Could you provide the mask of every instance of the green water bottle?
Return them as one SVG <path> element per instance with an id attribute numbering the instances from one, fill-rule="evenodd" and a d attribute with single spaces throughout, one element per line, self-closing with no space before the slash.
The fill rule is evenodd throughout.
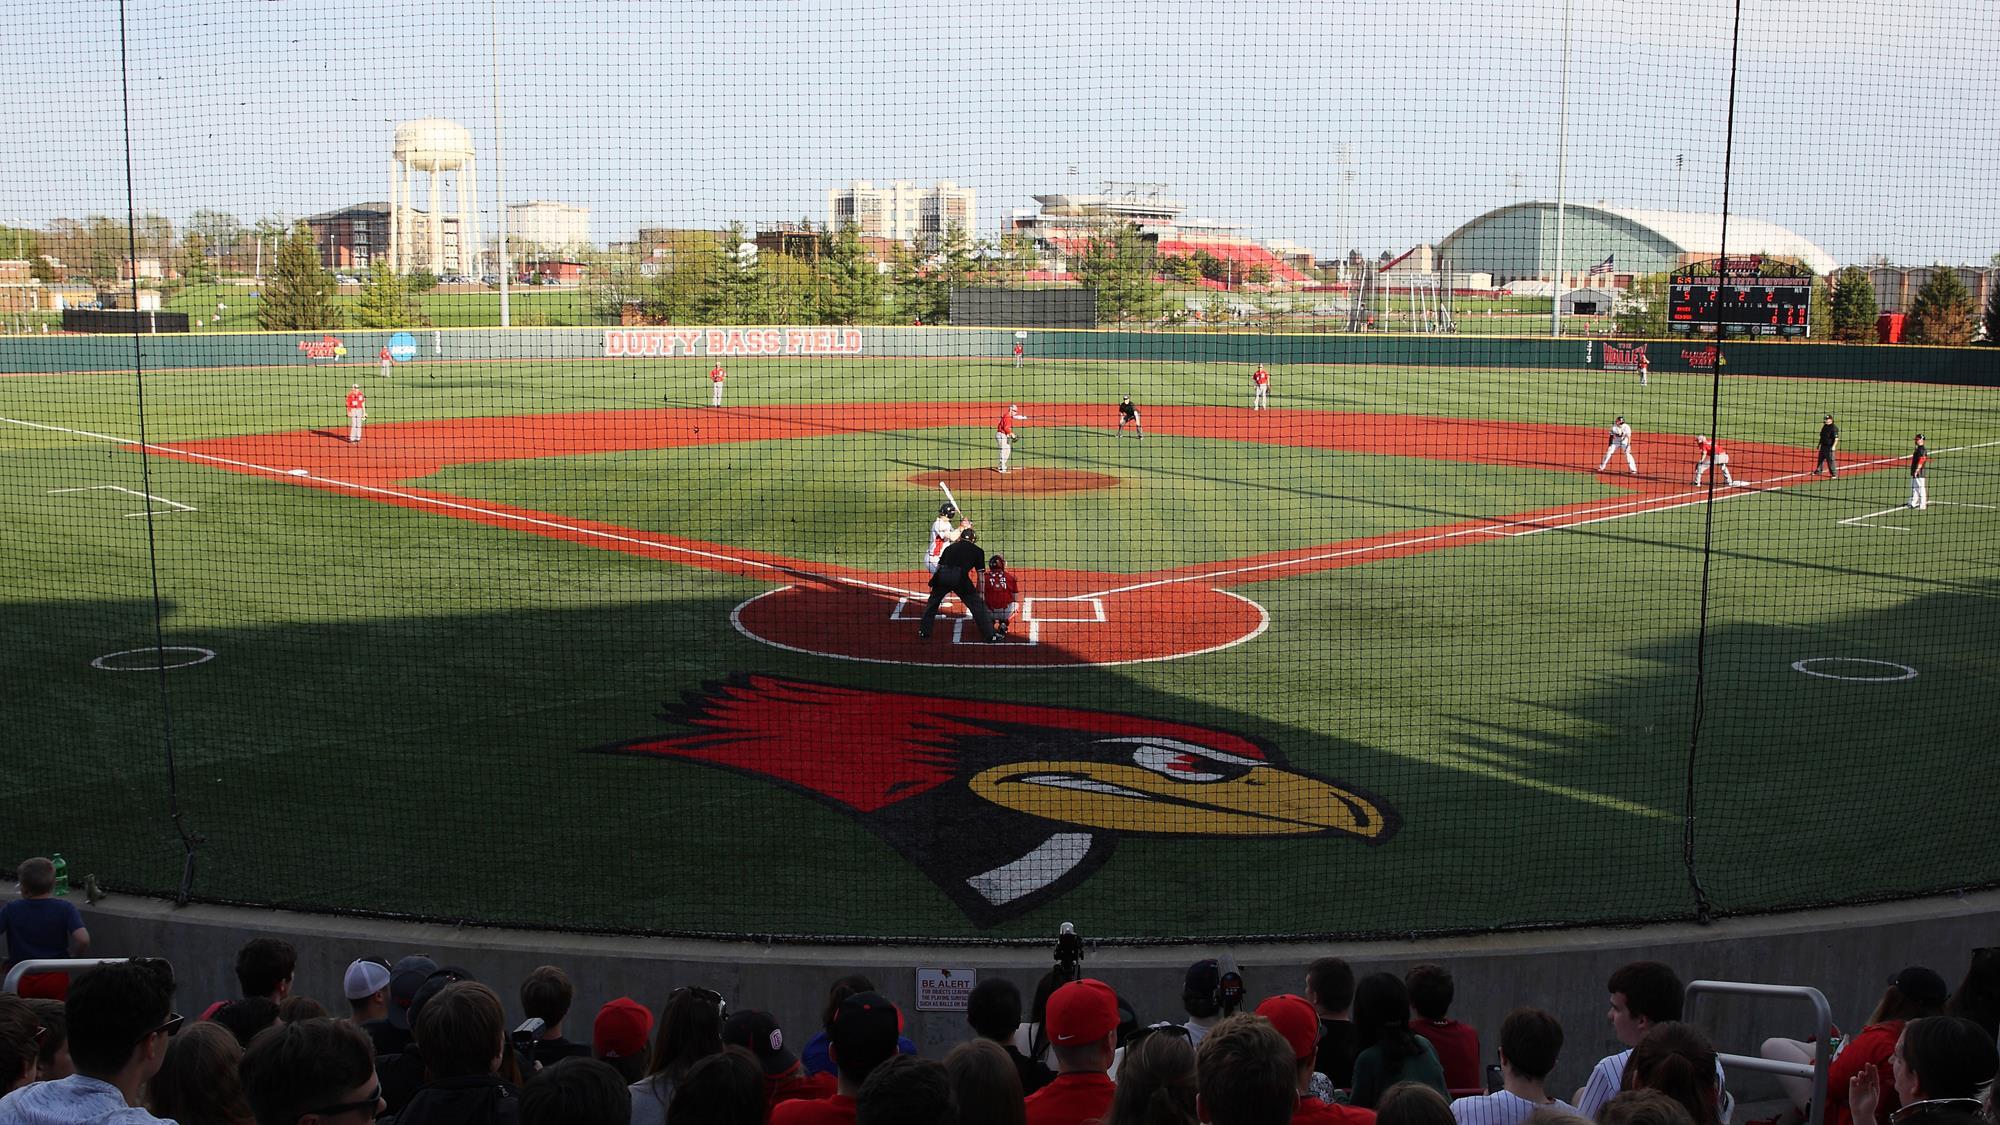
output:
<path id="1" fill-rule="evenodd" d="M 67 863 L 60 853 L 56 853 L 51 857 L 54 869 L 54 894 L 60 896 L 69 894 L 69 884 L 67 870 Z"/>

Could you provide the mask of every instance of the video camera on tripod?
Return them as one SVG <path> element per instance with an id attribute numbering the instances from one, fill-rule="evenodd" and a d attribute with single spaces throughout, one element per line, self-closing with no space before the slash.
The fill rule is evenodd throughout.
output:
<path id="1" fill-rule="evenodd" d="M 1072 923 L 1064 922 L 1060 925 L 1054 948 L 1055 974 L 1058 981 L 1064 983 L 1072 982 L 1082 979 L 1082 961 L 1084 957 L 1083 939 L 1076 932 Z"/>

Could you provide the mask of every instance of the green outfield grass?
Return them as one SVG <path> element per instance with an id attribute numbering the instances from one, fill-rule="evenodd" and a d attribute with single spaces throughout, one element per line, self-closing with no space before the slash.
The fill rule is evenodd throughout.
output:
<path id="1" fill-rule="evenodd" d="M 1937 450 L 1931 510 L 1842 525 L 1904 500 L 1900 469 L 1238 587 L 1271 617 L 1261 637 L 1218 652 L 1154 664 L 1005 672 L 860 664 L 772 649 L 732 629 L 730 610 L 775 585 L 120 449 L 95 437 L 0 422 L 0 671 L 9 687 L 9 854 L 55 852 L 118 888 L 171 890 L 182 870 L 166 787 L 169 724 L 182 825 L 200 836 L 195 893 L 230 900 L 603 929 L 1027 937 L 1071 919 L 1087 934 L 1385 933 L 1687 916 L 1693 902 L 1681 860 L 1690 747 L 1703 888 L 1721 911 L 1757 910 L 1964 885 L 1996 869 L 1987 763 L 2000 680 L 1991 640 L 2000 633 L 2000 444 L 2000 413 L 1996 391 L 1835 381 L 1725 379 L 1719 395 L 1731 439 L 1809 446 L 1822 412 L 1837 411 L 1852 455 L 1901 456 L 1918 428 Z M 909 857 L 849 814 L 756 777 L 683 761 L 588 752 L 681 729 L 656 716 L 704 684 L 746 672 L 903 693 L 1115 711 L 1259 738 L 1298 770 L 1371 792 L 1399 814 L 1401 831 L 1379 848 L 1335 836 L 1229 839 L 1132 835 L 1076 890 L 988 929 L 976 929 Z M 1068 497 L 961 497 L 1019 565 L 1124 571 L 1223 558 L 1609 495 L 1592 476 L 1162 436 L 1139 442 L 1030 425 L 1016 462 L 1109 473 L 1117 487 Z M 456 466 L 410 485 L 865 569 L 911 570 L 930 512 L 906 477 L 991 458 L 985 417 L 956 428 Z M 1705 377 L 1656 375 L 1649 388 L 1590 371 L 1274 367 L 1273 406 L 1599 426 L 1623 412 L 1643 434 L 1708 430 L 1713 386 Z M 1099 402 L 1131 391 L 1142 406 L 1247 404 L 1240 369 L 1195 365 L 873 360 L 731 362 L 730 403 Z M 703 362 L 420 364 L 368 383 L 372 422 L 687 407 L 707 401 Z M 144 380 L 146 436 L 158 442 L 336 426 L 353 366 L 164 372 Z M 129 376 L 0 378 L 0 416 L 121 438 L 138 436 L 137 394 Z M 165 675 L 97 671 L 93 657 L 152 644 L 156 592 L 164 642 L 214 649 L 215 660 Z M 1791 664 L 1823 656 L 1895 662 L 1920 674 L 1883 684 L 1813 678 Z M 814 730 L 829 777 L 854 769 L 855 728 Z M 935 847 L 970 847 L 979 833 L 942 821 Z M 143 503 L 142 491 L 194 510 L 128 519 Z M 1600 438 L 1573 450 L 1579 468 L 1595 467 Z M 1708 672 L 1696 735 L 1697 659 Z"/>

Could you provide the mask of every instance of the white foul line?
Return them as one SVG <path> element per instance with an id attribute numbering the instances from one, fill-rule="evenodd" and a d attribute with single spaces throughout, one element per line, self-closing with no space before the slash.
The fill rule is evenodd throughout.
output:
<path id="1" fill-rule="evenodd" d="M 1363 554 L 1393 550 L 1470 535 L 1517 537 L 1574 528 L 1656 512 L 1668 511 L 1708 502 L 1708 489 L 1698 491 L 1629 500 L 1535 520 L 1496 523 L 1276 561 L 1124 585 L 1094 592 L 1080 597 L 1099 597 L 1174 584 L 1211 582 L 1235 575 L 1287 568 Z M 1723 488 L 1716 489 L 1716 502 L 1774 490 L 1757 487 L 1811 476 L 1811 472 L 1797 472 L 1759 480 L 1738 482 L 1743 488 L 1723 494 Z M 1905 458 L 1894 456 L 1850 464 L 1849 469 L 1867 468 L 1899 462 Z M 1936 451 L 1934 455 L 2000 445 L 1998 440 Z M 1601 512 L 1615 513 L 1588 519 L 1571 519 Z"/>
<path id="2" fill-rule="evenodd" d="M 798 567 L 790 567 L 621 534 L 467 504 L 323 476 L 313 476 L 312 480 L 356 492 L 393 497 L 417 504 L 473 513 L 568 533 L 635 545 L 663 552 L 683 554 L 835 584 L 867 588 L 886 593 L 912 597 L 925 596 L 890 585 L 817 573 Z M 71 434 L 235 466 L 290 481 L 289 471 L 250 462 L 78 429 L 49 425 L 0 416 L 0 422 Z"/>

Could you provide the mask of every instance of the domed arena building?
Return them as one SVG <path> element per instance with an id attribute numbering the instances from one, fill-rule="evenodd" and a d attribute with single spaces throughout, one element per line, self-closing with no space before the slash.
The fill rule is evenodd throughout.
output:
<path id="1" fill-rule="evenodd" d="M 1683 264 L 1717 257 L 1723 249 L 1723 216 L 1719 214 L 1645 210 L 1600 204 L 1567 203 L 1562 222 L 1562 272 L 1573 284 L 1588 274 L 1638 277 L 1670 271 Z M 1552 201 L 1530 201 L 1504 206 L 1468 221 L 1438 243 L 1436 255 L 1458 273 L 1490 273 L 1496 285 L 1526 279 L 1548 279 L 1554 274 L 1557 251 L 1557 205 Z M 1764 255 L 1796 260 L 1823 276 L 1839 264 L 1832 255 L 1806 237 L 1776 224 L 1742 215 L 1730 215 L 1728 226 L 1728 251 L 1731 256 Z"/>

